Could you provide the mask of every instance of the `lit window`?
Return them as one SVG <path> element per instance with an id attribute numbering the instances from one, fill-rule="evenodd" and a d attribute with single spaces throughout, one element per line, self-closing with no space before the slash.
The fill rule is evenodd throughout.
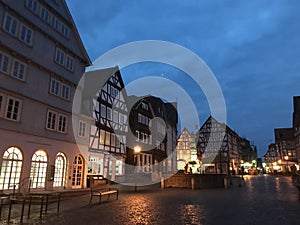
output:
<path id="1" fill-rule="evenodd" d="M 60 86 L 60 82 L 57 80 L 53 78 L 51 78 L 50 87 L 50 93 L 53 94 L 57 96 L 59 96 L 60 92 L 59 94 Z"/>
<path id="2" fill-rule="evenodd" d="M 58 121 L 58 132 L 65 133 L 66 133 L 67 127 L 67 116 L 63 115 L 64 114 L 59 114 Z"/>
<path id="3" fill-rule="evenodd" d="M 25 71 L 26 65 L 23 63 L 15 59 L 14 58 L 13 66 L 12 75 L 17 78 L 21 80 L 24 80 L 25 78 Z"/>
<path id="4" fill-rule="evenodd" d="M 21 25 L 20 36 L 20 40 L 29 45 L 33 44 L 32 43 L 32 37 L 33 31 L 27 27 L 23 24 Z"/>
<path id="5" fill-rule="evenodd" d="M 61 49 L 57 48 L 56 47 L 55 62 L 61 65 L 64 65 L 64 62 L 65 54 Z"/>
<path id="6" fill-rule="evenodd" d="M 39 150 L 35 152 L 32 158 L 31 166 L 31 170 L 30 177 L 32 188 L 44 188 L 45 186 L 46 177 L 47 171 L 47 157 L 46 152 L 42 150 Z"/>
<path id="7" fill-rule="evenodd" d="M 15 188 L 17 189 L 20 187 L 18 187 L 20 180 L 22 165 L 22 160 L 23 158 L 22 153 L 19 148 L 14 147 L 10 147 L 5 151 L 3 155 L 2 162 L 0 177 L 0 189 L 4 190 L 11 189 Z"/>
<path id="8" fill-rule="evenodd" d="M 53 186 L 56 187 L 63 187 L 65 185 L 66 169 L 66 158 L 64 154 L 62 153 L 58 153 L 56 156 L 55 164 L 54 181 Z"/>
<path id="9" fill-rule="evenodd" d="M 17 32 L 18 22 L 16 19 L 11 16 L 7 14 L 6 15 L 4 25 L 4 30 L 14 36 L 17 36 Z"/>
<path id="10" fill-rule="evenodd" d="M 105 145 L 109 146 L 110 144 L 110 132 L 106 131 L 105 134 Z"/>
<path id="11" fill-rule="evenodd" d="M 46 128 L 50 130 L 56 130 L 56 123 L 57 117 L 57 113 L 49 110 L 47 114 L 47 121 Z"/>
<path id="12" fill-rule="evenodd" d="M 105 141 L 105 131 L 104 130 L 100 130 L 100 144 L 104 145 Z"/>
<path id="13" fill-rule="evenodd" d="M 81 187 L 83 171 L 84 165 L 83 166 L 83 161 L 82 157 L 78 155 L 79 156 L 75 156 L 73 164 L 72 182 L 72 186 L 75 187 Z"/>
<path id="14" fill-rule="evenodd" d="M 70 87 L 64 84 L 62 84 L 62 88 L 61 97 L 67 100 L 71 99 L 70 98 Z"/>
<path id="15" fill-rule="evenodd" d="M 74 60 L 71 56 L 67 55 L 66 58 L 66 68 L 72 71 L 73 71 L 74 64 Z"/>
<path id="16" fill-rule="evenodd" d="M 86 133 L 86 126 L 87 126 L 86 122 L 80 121 L 79 122 L 78 136 L 83 137 L 85 137 Z"/>
<path id="17" fill-rule="evenodd" d="M 10 61 L 10 57 L 0 52 L 0 71 L 6 73 L 10 72 L 8 70 Z"/>
<path id="18" fill-rule="evenodd" d="M 8 99 L 6 111 L 5 116 L 6 114 L 6 118 L 11 120 L 18 121 L 20 116 L 21 108 L 21 101 L 11 97 L 8 98 Z"/>

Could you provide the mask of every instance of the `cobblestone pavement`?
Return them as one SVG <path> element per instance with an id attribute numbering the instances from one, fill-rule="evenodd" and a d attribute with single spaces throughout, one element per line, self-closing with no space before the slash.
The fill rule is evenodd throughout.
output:
<path id="1" fill-rule="evenodd" d="M 133 187 L 120 187 L 121 192 L 117 202 L 113 197 L 108 201 L 98 204 L 96 198 L 92 205 L 88 205 L 89 199 L 89 195 L 85 195 L 67 200 L 63 201 L 61 205 L 61 212 L 59 216 L 53 213 L 49 213 L 41 219 L 32 219 L 26 224 L 42 224 L 46 225 L 50 224 L 65 225 L 108 225 L 112 224 L 133 225 L 197 225 L 272 225 L 300 225 L 300 205 L 297 190 L 293 185 L 290 177 L 258 176 L 246 176 L 241 188 L 235 183 L 227 189 L 218 189 L 200 190 L 178 189 L 171 188 L 165 189 L 161 189 L 157 186 L 153 187 L 140 187 L 136 193 Z"/>

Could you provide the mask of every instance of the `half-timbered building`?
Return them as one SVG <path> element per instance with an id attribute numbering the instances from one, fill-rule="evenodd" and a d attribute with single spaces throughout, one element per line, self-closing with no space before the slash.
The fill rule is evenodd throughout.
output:
<path id="1" fill-rule="evenodd" d="M 198 139 L 197 147 L 198 157 L 201 159 L 203 167 L 202 170 L 205 173 L 219 173 L 228 174 L 237 172 L 239 168 L 241 156 L 240 157 L 239 137 L 234 131 L 229 128 L 226 124 L 218 122 L 214 117 L 210 116 L 205 122 L 202 126 L 197 133 Z"/>
<path id="2" fill-rule="evenodd" d="M 115 181 L 117 176 L 123 176 L 125 172 L 126 144 L 126 138 L 128 130 L 128 121 L 126 101 L 126 92 L 124 88 L 124 84 L 118 67 L 111 68 L 97 70 L 86 74 L 86 77 L 93 76 L 97 76 L 97 83 L 93 85 L 100 87 L 93 99 L 92 106 L 94 122 L 91 127 L 90 141 L 88 161 L 89 161 L 88 174 L 94 175 L 96 174 L 101 175 Z"/>

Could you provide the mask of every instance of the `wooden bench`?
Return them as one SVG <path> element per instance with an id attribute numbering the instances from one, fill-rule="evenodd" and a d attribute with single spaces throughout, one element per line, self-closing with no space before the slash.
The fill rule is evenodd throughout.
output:
<path id="1" fill-rule="evenodd" d="M 109 184 L 100 184 L 91 187 L 91 192 L 90 201 L 89 203 L 90 205 L 94 196 L 99 198 L 99 202 L 101 205 L 102 196 L 106 195 L 108 196 L 107 200 L 109 200 L 111 194 L 116 194 L 116 200 L 118 200 L 119 190 L 116 188 L 111 188 Z"/>

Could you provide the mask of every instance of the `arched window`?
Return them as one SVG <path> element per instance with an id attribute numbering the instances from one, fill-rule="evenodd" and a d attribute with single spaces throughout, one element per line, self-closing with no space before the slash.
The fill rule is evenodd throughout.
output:
<path id="1" fill-rule="evenodd" d="M 10 147 L 5 151 L 3 155 L 3 159 L 1 168 L 0 181 L 0 189 L 13 189 L 15 184 L 17 189 L 20 181 L 20 179 L 22 166 L 22 162 L 23 156 L 21 150 L 15 147 Z"/>
<path id="2" fill-rule="evenodd" d="M 56 155 L 55 166 L 54 182 L 53 186 L 56 187 L 63 187 L 65 185 L 66 169 L 66 158 L 64 154 L 60 152 Z"/>
<path id="3" fill-rule="evenodd" d="M 37 150 L 32 157 L 31 168 L 30 178 L 31 180 L 31 187 L 34 188 L 44 188 L 45 186 L 46 177 L 47 171 L 47 155 L 45 151 L 41 150 Z"/>
<path id="4" fill-rule="evenodd" d="M 83 158 L 79 155 L 74 157 L 73 167 L 72 182 L 72 187 L 75 188 L 80 188 L 82 184 L 83 168 Z"/>

